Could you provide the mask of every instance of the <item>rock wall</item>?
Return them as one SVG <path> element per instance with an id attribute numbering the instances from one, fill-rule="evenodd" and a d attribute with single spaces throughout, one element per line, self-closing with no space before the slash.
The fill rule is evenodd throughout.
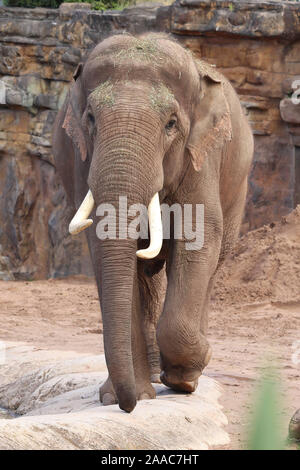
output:
<path id="1" fill-rule="evenodd" d="M 0 278 L 31 279 L 62 276 L 79 273 L 92 274 L 84 236 L 72 239 L 67 234 L 67 226 L 71 216 L 66 204 L 65 194 L 55 170 L 51 150 L 51 129 L 57 110 L 64 100 L 73 71 L 80 60 L 95 44 L 111 33 L 124 30 L 136 33 L 152 30 L 169 32 L 197 55 L 218 66 L 231 81 L 239 94 L 250 120 L 255 137 L 255 160 L 251 176 L 246 214 L 243 230 L 252 229 L 276 219 L 290 211 L 300 200 L 300 192 L 297 185 L 300 181 L 300 104 L 292 104 L 293 84 L 300 76 L 300 4 L 296 2 L 215 1 L 181 0 L 168 7 L 151 4 L 119 11 L 93 12 L 86 5 L 62 4 L 59 10 L 10 8 L 0 7 Z"/>

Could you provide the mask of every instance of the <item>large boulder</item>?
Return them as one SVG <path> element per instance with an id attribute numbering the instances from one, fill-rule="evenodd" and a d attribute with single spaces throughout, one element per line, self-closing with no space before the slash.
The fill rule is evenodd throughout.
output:
<path id="1" fill-rule="evenodd" d="M 221 391 L 219 384 L 213 379 L 205 376 L 201 377 L 196 392 L 191 395 L 176 393 L 162 385 L 155 385 L 158 399 L 140 401 L 134 411 L 130 414 L 122 412 L 117 405 L 103 407 L 99 401 L 99 386 L 107 376 L 104 355 L 69 359 L 40 367 L 22 375 L 21 370 L 18 378 L 0 387 L 0 406 L 19 416 L 14 419 L 0 419 L 0 449 L 163 449 L 206 449 L 212 446 L 226 444 L 230 440 L 223 427 L 228 423 L 218 401 Z"/>

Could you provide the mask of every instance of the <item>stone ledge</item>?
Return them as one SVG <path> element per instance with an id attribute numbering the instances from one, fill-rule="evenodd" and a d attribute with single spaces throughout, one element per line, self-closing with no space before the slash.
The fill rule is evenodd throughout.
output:
<path id="1" fill-rule="evenodd" d="M 61 19 L 65 19 L 71 17 L 74 11 L 77 10 L 91 10 L 91 4 L 87 3 L 75 3 L 63 2 L 59 7 L 59 14 Z"/>
<path id="2" fill-rule="evenodd" d="M 211 33 L 215 32 L 219 34 L 236 35 L 251 37 L 272 37 L 295 38 L 300 37 L 300 25 L 299 2 L 294 2 L 284 1 L 280 2 L 270 1 L 259 3 L 255 1 L 237 1 L 217 0 L 213 2 L 206 0 L 178 0 L 171 6 L 172 14 L 171 31 L 176 34 L 196 34 Z"/>
<path id="3" fill-rule="evenodd" d="M 55 10 L 47 9 L 35 9 L 13 8 L 4 7 L 0 8 L 0 42 L 31 45 L 52 46 L 57 47 L 75 45 L 85 49 L 91 47 L 102 39 L 116 30 L 120 31 L 125 30 L 134 34 L 149 31 L 169 31 L 170 7 L 164 7 L 159 4 L 149 5 L 145 4 L 125 9 L 121 11 L 117 10 L 97 11 L 85 8 L 81 9 L 76 8 Z"/>
<path id="4" fill-rule="evenodd" d="M 0 449 L 83 449 L 121 449 L 125 450 L 138 449 L 165 449 L 196 450 L 229 443 L 229 437 L 224 428 L 228 422 L 219 403 L 222 388 L 213 378 L 201 376 L 197 390 L 192 394 L 179 394 L 161 385 L 155 384 L 157 399 L 139 401 L 134 411 L 130 414 L 123 413 L 117 405 L 103 406 L 99 403 L 99 385 L 107 378 L 104 356 L 86 356 L 55 362 L 55 354 L 46 350 L 38 352 L 39 362 L 44 355 L 49 355 L 48 364 L 39 368 L 35 362 L 36 353 L 29 346 L 25 352 L 22 344 L 7 345 L 9 362 L 3 367 L 8 374 L 0 386 L 0 402 L 5 408 L 22 415 L 16 419 L 0 419 Z M 31 363 L 30 370 L 24 373 L 24 360 L 28 370 L 28 358 Z M 18 376 L 9 378 L 12 371 L 19 371 Z"/>
<path id="5" fill-rule="evenodd" d="M 149 5 L 145 4 L 127 8 L 122 11 L 116 10 L 99 11 L 91 10 L 87 7 L 64 7 L 67 3 L 61 5 L 60 9 L 51 9 L 39 8 L 33 9 L 0 7 L 0 19 L 12 19 L 17 22 L 23 20 L 34 22 L 44 20 L 49 21 L 49 26 L 56 27 L 56 19 L 59 23 L 67 21 L 72 23 L 77 22 L 82 23 L 87 22 L 90 27 L 98 29 L 99 25 L 104 28 L 106 22 L 115 21 L 125 28 L 139 32 L 139 22 L 143 28 L 146 22 L 149 27 L 155 30 L 162 30 L 169 31 L 175 34 L 188 34 L 199 35 L 211 33 L 231 35 L 239 35 L 245 37 L 280 37 L 288 39 L 295 39 L 300 37 L 300 12 L 299 2 L 281 1 L 283 2 L 269 1 L 258 3 L 257 1 L 219 0 L 212 2 L 208 0 L 177 0 L 173 5 L 163 6 L 159 4 Z M 15 34 L 9 31 L 9 25 L 4 31 L 5 36 L 2 40 L 7 41 L 11 33 L 11 40 L 18 42 Z M 55 41 L 60 41 L 65 38 L 56 37 Z M 40 37 L 37 30 L 36 37 Z M 49 44 L 53 42 L 50 37 Z"/>
<path id="6" fill-rule="evenodd" d="M 0 6 L 0 17 L 8 17 L 16 19 L 19 18 L 24 18 L 40 20 L 47 19 L 56 19 L 59 15 L 59 9 L 39 8 L 28 8 L 10 7 Z"/>

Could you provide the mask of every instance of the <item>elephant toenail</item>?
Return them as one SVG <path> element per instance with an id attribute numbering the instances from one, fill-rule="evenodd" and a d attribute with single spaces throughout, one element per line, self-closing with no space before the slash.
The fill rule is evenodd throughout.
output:
<path id="1" fill-rule="evenodd" d="M 106 406 L 111 405 L 116 403 L 116 401 L 114 397 L 111 393 L 106 393 L 103 395 L 102 402 L 104 406 Z"/>
<path id="2" fill-rule="evenodd" d="M 191 393 L 195 391 L 198 385 L 198 380 L 191 382 L 185 382 L 184 385 L 186 387 L 186 391 Z"/>
<path id="3" fill-rule="evenodd" d="M 153 374 L 151 377 L 151 383 L 161 383 L 160 376 L 160 374 Z"/>
<path id="4" fill-rule="evenodd" d="M 139 398 L 141 400 L 151 399 L 150 395 L 148 395 L 148 394 L 144 392 L 144 393 L 141 394 Z"/>

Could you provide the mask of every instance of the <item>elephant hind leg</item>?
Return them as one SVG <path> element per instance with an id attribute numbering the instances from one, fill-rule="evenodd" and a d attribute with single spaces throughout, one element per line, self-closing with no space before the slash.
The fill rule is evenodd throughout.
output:
<path id="1" fill-rule="evenodd" d="M 158 268 L 150 273 L 141 262 L 139 266 L 139 287 L 140 291 L 143 320 L 143 326 L 147 349 L 147 355 L 150 368 L 151 378 L 151 383 L 160 383 L 160 354 L 156 338 L 156 329 L 158 321 L 162 311 L 165 296 L 167 279 L 166 281 L 164 262 L 159 262 Z"/>
<path id="2" fill-rule="evenodd" d="M 235 202 L 230 208 L 224 215 L 224 219 L 223 224 L 224 227 L 223 232 L 221 251 L 218 264 L 218 268 L 222 265 L 227 256 L 229 256 L 233 252 L 235 245 L 240 233 L 240 229 L 244 213 L 244 209 L 248 185 L 247 177 L 242 184 L 240 190 L 238 199 Z"/>

